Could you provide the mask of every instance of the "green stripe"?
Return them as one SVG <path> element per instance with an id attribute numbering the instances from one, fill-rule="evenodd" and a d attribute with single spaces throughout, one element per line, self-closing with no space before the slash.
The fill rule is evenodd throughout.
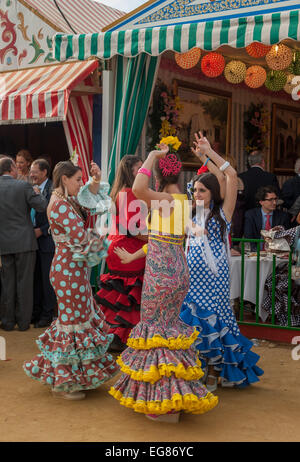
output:
<path id="1" fill-rule="evenodd" d="M 122 55 L 124 54 L 125 42 L 125 31 L 120 31 L 118 34 L 118 42 L 117 49 L 118 53 Z"/>
<path id="2" fill-rule="evenodd" d="M 138 53 L 139 34 L 139 30 L 133 30 L 131 40 L 131 56 L 136 56 Z"/>
<path id="3" fill-rule="evenodd" d="M 189 32 L 189 37 L 188 46 L 189 50 L 195 47 L 196 47 L 197 43 L 196 41 L 197 39 L 197 23 L 194 23 L 190 25 Z"/>
<path id="4" fill-rule="evenodd" d="M 97 33 L 93 33 L 91 37 L 91 54 L 92 56 L 96 56 L 98 51 L 98 35 Z"/>
<path id="5" fill-rule="evenodd" d="M 145 48 L 144 48 L 147 53 L 151 54 L 152 50 L 152 29 L 148 28 L 150 29 L 146 29 L 145 36 Z"/>
<path id="6" fill-rule="evenodd" d="M 228 44 L 228 39 L 230 24 L 230 20 L 223 20 L 222 23 L 222 25 L 220 33 L 220 44 Z"/>
<path id="7" fill-rule="evenodd" d="M 288 34 L 289 38 L 291 38 L 295 40 L 297 40 L 297 33 L 299 22 L 299 11 L 294 11 L 290 12 L 290 19 L 289 30 Z"/>
<path id="8" fill-rule="evenodd" d="M 272 24 L 270 34 L 270 43 L 273 44 L 280 42 L 279 41 L 279 34 L 281 21 L 280 20 L 281 18 L 280 13 L 274 13 L 276 14 L 272 14 Z"/>
<path id="9" fill-rule="evenodd" d="M 61 51 L 62 35 L 60 34 L 58 34 L 55 39 L 55 60 L 56 58 L 59 62 L 61 58 Z"/>
<path id="10" fill-rule="evenodd" d="M 165 27 L 161 27 L 159 33 L 159 46 L 158 50 L 159 54 L 163 52 L 166 48 L 167 29 L 166 27 Z"/>
<path id="11" fill-rule="evenodd" d="M 66 56 L 66 59 L 68 59 L 68 58 L 73 56 L 73 42 L 72 37 L 73 37 L 72 35 L 68 35 L 67 38 Z"/>
<path id="12" fill-rule="evenodd" d="M 263 25 L 264 23 L 262 14 L 254 17 L 255 24 L 253 34 L 253 41 L 256 42 L 262 42 L 262 37 L 261 39 Z"/>
<path id="13" fill-rule="evenodd" d="M 86 35 L 81 33 L 78 39 L 78 45 L 79 49 L 78 58 L 80 60 L 84 60 L 85 58 L 85 39 Z"/>
<path id="14" fill-rule="evenodd" d="M 242 48 L 245 47 L 245 40 L 247 24 L 247 19 L 245 18 L 240 18 L 238 22 L 239 22 L 239 25 L 237 31 L 236 47 L 238 48 Z"/>
<path id="15" fill-rule="evenodd" d="M 174 29 L 173 44 L 173 50 L 177 52 L 181 52 L 181 40 L 182 26 L 180 25 L 176 25 Z"/>
<path id="16" fill-rule="evenodd" d="M 114 122 L 114 126 L 113 128 L 115 132 L 117 129 L 118 122 L 120 113 L 120 109 L 122 100 L 123 86 L 124 73 L 123 68 L 124 60 L 122 56 L 118 56 L 117 59 L 116 81 L 115 94 L 115 107 Z"/>
<path id="17" fill-rule="evenodd" d="M 111 57 L 111 32 L 109 32 L 105 34 L 104 39 L 104 49 L 103 58 L 105 59 Z"/>
<path id="18" fill-rule="evenodd" d="M 212 50 L 212 40 L 213 22 L 208 22 L 205 24 L 204 39 L 204 49 L 207 50 Z"/>

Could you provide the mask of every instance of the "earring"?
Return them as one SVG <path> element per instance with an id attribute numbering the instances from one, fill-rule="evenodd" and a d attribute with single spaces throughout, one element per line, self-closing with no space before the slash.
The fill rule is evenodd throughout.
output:
<path id="1" fill-rule="evenodd" d="M 64 185 L 64 195 L 67 200 L 68 197 L 68 190 L 66 185 Z"/>
<path id="2" fill-rule="evenodd" d="M 211 200 L 210 205 L 210 210 L 212 210 L 214 206 L 214 202 L 215 201 Z"/>

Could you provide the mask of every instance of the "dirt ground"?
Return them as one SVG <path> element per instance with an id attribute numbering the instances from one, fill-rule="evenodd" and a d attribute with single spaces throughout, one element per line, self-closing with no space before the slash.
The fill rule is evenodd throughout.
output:
<path id="1" fill-rule="evenodd" d="M 10 332 L 0 331 L 0 335 L 5 337 L 7 348 L 7 361 L 0 361 L 0 442 L 157 442 L 161 441 L 170 442 L 249 442 L 300 441 L 300 363 L 291 357 L 292 346 L 261 341 L 254 349 L 261 357 L 259 364 L 265 371 L 259 383 L 241 390 L 218 388 L 219 404 L 215 409 L 203 415 L 193 415 L 183 414 L 178 425 L 148 421 L 144 416 L 122 406 L 106 392 L 116 380 L 116 377 L 96 390 L 87 392 L 87 397 L 84 401 L 72 402 L 53 398 L 49 388 L 26 376 L 22 368 L 23 361 L 31 359 L 38 351 L 34 340 L 44 330 L 32 328 L 25 332 L 14 331 Z"/>

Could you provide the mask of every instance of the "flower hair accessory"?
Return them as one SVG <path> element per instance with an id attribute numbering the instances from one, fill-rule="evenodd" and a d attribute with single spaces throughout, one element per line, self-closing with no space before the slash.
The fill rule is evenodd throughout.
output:
<path id="1" fill-rule="evenodd" d="M 177 158 L 175 154 L 168 154 L 166 157 L 159 160 L 159 167 L 162 171 L 162 175 L 165 176 L 177 175 L 180 171 L 182 166 L 181 162 L 177 160 Z"/>
<path id="2" fill-rule="evenodd" d="M 73 164 L 74 166 L 78 166 L 78 158 L 77 149 L 76 151 L 77 146 L 75 146 L 75 147 L 70 158 L 70 160 Z"/>
<path id="3" fill-rule="evenodd" d="M 209 171 L 207 167 L 203 165 L 198 169 L 197 174 L 198 175 L 205 173 Z"/>

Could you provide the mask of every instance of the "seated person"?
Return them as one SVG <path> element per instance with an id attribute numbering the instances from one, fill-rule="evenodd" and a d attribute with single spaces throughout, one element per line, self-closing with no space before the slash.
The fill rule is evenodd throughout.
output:
<path id="1" fill-rule="evenodd" d="M 256 194 L 256 199 L 259 205 L 260 206 L 249 210 L 245 212 L 244 238 L 261 239 L 261 230 L 269 230 L 273 227 L 280 225 L 287 229 L 291 227 L 289 214 L 277 209 L 277 202 L 278 198 L 276 188 L 270 185 L 259 188 Z M 257 247 L 256 243 L 251 243 L 251 251 L 256 251 Z"/>

